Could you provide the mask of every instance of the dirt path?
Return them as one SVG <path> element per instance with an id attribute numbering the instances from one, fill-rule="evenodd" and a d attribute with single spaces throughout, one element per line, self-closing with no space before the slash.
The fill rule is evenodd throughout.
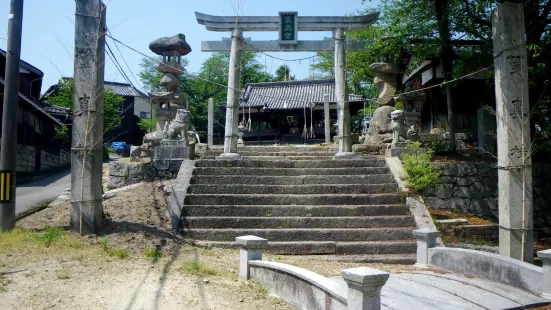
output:
<path id="1" fill-rule="evenodd" d="M 104 211 L 107 218 L 100 234 L 84 237 L 68 232 L 69 220 L 69 203 L 48 208 L 18 222 L 18 228 L 10 233 L 0 233 L 0 309 L 252 309 L 290 309 L 288 305 L 270 296 L 258 284 L 238 281 L 239 251 L 230 249 L 208 249 L 195 246 L 172 231 L 166 213 L 166 196 L 157 183 L 144 183 L 131 190 L 117 193 L 115 197 L 104 201 Z M 265 259 L 288 263 L 309 269 L 327 276 L 339 275 L 341 269 L 353 267 L 360 265 L 316 260 L 311 257 L 266 255 Z M 372 265 L 372 267 L 392 271 L 408 270 L 409 266 L 383 265 Z"/>

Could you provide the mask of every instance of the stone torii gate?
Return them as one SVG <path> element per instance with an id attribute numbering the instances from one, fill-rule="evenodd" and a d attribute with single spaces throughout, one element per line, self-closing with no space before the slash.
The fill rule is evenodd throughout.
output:
<path id="1" fill-rule="evenodd" d="M 350 125 L 350 116 L 346 83 L 346 73 L 345 54 L 347 49 L 351 51 L 361 51 L 366 50 L 366 42 L 353 42 L 345 40 L 345 31 L 351 31 L 364 30 L 377 21 L 379 13 L 374 13 L 369 15 L 348 17 L 342 16 L 298 16 L 298 12 L 280 12 L 278 16 L 213 16 L 195 12 L 198 23 L 204 25 L 208 31 L 229 32 L 233 33 L 231 39 L 224 38 L 220 41 L 202 41 L 201 52 L 230 52 L 230 57 L 224 147 L 224 152 L 219 158 L 226 159 L 237 159 L 241 156 L 237 153 L 238 101 L 239 95 L 237 89 L 239 88 L 241 55 L 241 51 L 262 52 L 296 52 L 301 51 L 316 52 L 327 51 L 334 48 L 335 54 L 335 87 L 338 115 L 338 129 L 339 151 L 335 156 L 336 159 L 346 159 L 357 158 L 352 151 Z M 279 31 L 279 40 L 265 41 L 253 41 L 243 38 L 243 31 Z M 333 38 L 310 41 L 298 40 L 298 31 L 333 31 Z"/>

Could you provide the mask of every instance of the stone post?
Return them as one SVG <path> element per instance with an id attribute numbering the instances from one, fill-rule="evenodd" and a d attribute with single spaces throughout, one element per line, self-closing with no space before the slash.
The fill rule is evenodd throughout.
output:
<path id="1" fill-rule="evenodd" d="M 208 130 L 207 137 L 207 147 L 208 149 L 212 148 L 213 144 L 214 116 L 214 103 L 213 98 L 209 98 L 208 101 L 208 125 L 207 132 Z"/>
<path id="2" fill-rule="evenodd" d="M 352 151 L 350 120 L 350 115 L 346 82 L 346 59 L 344 28 L 338 28 L 334 30 L 335 52 L 335 95 L 337 106 L 338 128 L 338 152 L 335 156 L 335 159 L 356 159 L 360 156 L 356 156 Z"/>
<path id="3" fill-rule="evenodd" d="M 82 235 L 94 234 L 100 229 L 103 217 L 102 195 L 103 139 L 103 129 L 104 87 L 105 38 L 103 30 L 105 28 L 106 6 L 99 0 L 90 1 L 78 0 L 76 4 L 75 23 L 75 55 L 74 78 L 74 92 L 73 96 L 74 108 L 73 131 L 71 149 L 71 200 L 70 223 L 71 230 Z"/>
<path id="4" fill-rule="evenodd" d="M 238 159 L 241 157 L 237 152 L 237 135 L 239 106 L 238 108 L 239 91 L 238 93 L 241 69 L 241 51 L 243 46 L 242 30 L 238 28 L 233 30 L 232 37 L 232 42 L 230 54 L 230 58 L 228 82 L 227 100 L 225 129 L 224 152 L 219 158 L 224 159 Z"/>
<path id="5" fill-rule="evenodd" d="M 530 130 L 527 57 L 525 41 L 524 3 L 503 2 L 493 11 L 493 40 L 497 121 L 498 155 L 499 219 L 500 228 L 499 237 L 499 254 L 531 263 L 533 254 L 532 178 L 530 150 Z"/>
<path id="6" fill-rule="evenodd" d="M 268 241 L 269 240 L 255 236 L 250 235 L 246 236 L 236 237 L 236 242 L 240 249 L 240 270 L 239 275 L 240 279 L 244 280 L 248 280 L 250 278 L 250 274 L 249 261 L 254 260 L 262 260 L 262 250 L 268 246 Z"/>
<path id="7" fill-rule="evenodd" d="M 551 299 L 551 250 L 546 250 L 544 251 L 538 251 L 537 254 L 538 256 L 541 260 L 543 264 L 543 269 L 542 290 L 542 297 L 546 298 L 547 299 Z"/>
<path id="8" fill-rule="evenodd" d="M 434 230 L 427 228 L 423 229 L 415 230 L 412 232 L 416 239 L 417 245 L 417 261 L 415 266 L 423 268 L 427 268 L 429 263 L 428 258 L 428 249 L 436 247 L 436 241 L 439 234 L 438 230 Z"/>
<path id="9" fill-rule="evenodd" d="M 331 134 L 330 127 L 331 129 L 330 118 L 329 96 L 330 95 L 324 94 L 324 119 L 325 139 L 325 143 L 330 143 L 331 141 Z"/>
<path id="10" fill-rule="evenodd" d="M 377 310 L 381 309 L 381 290 L 389 278 L 389 273 L 375 269 L 364 267 L 357 267 L 359 268 L 346 269 L 341 271 L 341 274 L 348 286 L 348 297 L 347 302 L 349 310 Z"/>

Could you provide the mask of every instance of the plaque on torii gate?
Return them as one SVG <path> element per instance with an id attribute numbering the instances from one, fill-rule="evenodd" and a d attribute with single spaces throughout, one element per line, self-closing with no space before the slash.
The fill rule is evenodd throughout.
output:
<path id="1" fill-rule="evenodd" d="M 230 52 L 230 58 L 224 146 L 224 152 L 219 158 L 224 159 L 240 159 L 237 149 L 238 92 L 240 75 L 241 51 L 260 52 L 319 52 L 334 49 L 335 55 L 335 94 L 338 112 L 338 130 L 339 152 L 335 155 L 335 159 L 351 159 L 359 157 L 352 152 L 350 125 L 350 116 L 346 86 L 346 71 L 345 56 L 346 50 L 355 51 L 366 50 L 366 42 L 357 42 L 346 40 L 344 32 L 364 30 L 377 21 L 379 13 L 360 16 L 299 16 L 297 12 L 280 12 L 278 16 L 214 16 L 195 12 L 198 23 L 204 25 L 208 31 L 227 32 L 233 33 L 231 39 L 223 39 L 219 41 L 202 41 L 201 52 Z M 243 38 L 243 31 L 279 31 L 279 40 L 257 41 Z M 299 40 L 299 31 L 333 31 L 333 38 L 321 40 Z"/>

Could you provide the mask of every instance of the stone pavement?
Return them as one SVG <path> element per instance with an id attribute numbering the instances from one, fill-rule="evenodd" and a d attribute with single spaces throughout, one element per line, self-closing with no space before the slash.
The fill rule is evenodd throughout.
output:
<path id="1" fill-rule="evenodd" d="M 525 291 L 502 284 L 483 279 L 440 271 L 417 271 L 419 272 L 391 274 L 381 293 L 381 309 L 504 309 L 508 309 L 548 305 L 549 301 Z M 346 289 L 346 284 L 341 277 L 331 278 Z"/>

